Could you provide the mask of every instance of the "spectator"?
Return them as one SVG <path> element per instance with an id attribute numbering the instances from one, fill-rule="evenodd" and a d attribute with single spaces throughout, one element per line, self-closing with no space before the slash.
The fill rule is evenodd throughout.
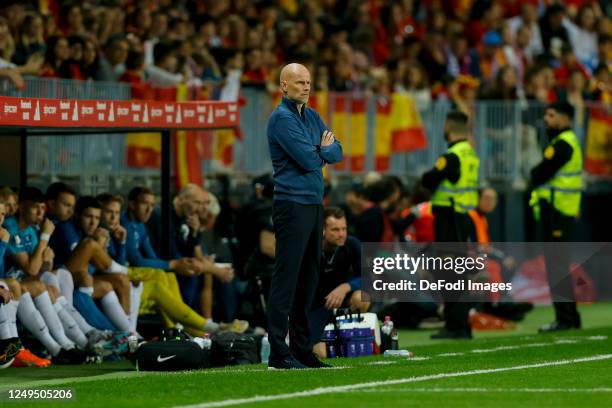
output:
<path id="1" fill-rule="evenodd" d="M 104 47 L 104 53 L 99 60 L 98 72 L 96 74 L 96 80 L 115 82 L 125 71 L 125 64 L 130 48 L 127 38 L 123 35 L 114 35 L 109 38 Z"/>
<path id="2" fill-rule="evenodd" d="M 513 17 L 508 20 L 508 24 L 513 34 L 518 37 L 520 28 L 523 27 L 529 29 L 531 35 L 524 49 L 525 52 L 533 57 L 542 53 L 544 49 L 540 27 L 538 23 L 538 17 L 536 5 L 530 2 L 522 2 L 521 7 L 521 15 Z"/>
<path id="3" fill-rule="evenodd" d="M 482 45 L 480 52 L 480 72 L 484 81 L 491 81 L 499 69 L 507 63 L 506 57 L 502 48 L 502 37 L 497 31 L 491 31 L 484 34 Z"/>
<path id="4" fill-rule="evenodd" d="M 154 48 L 154 65 L 147 66 L 145 69 L 146 74 L 148 75 L 151 83 L 154 87 L 167 87 L 177 85 L 185 80 L 182 73 L 177 73 L 178 63 L 176 56 L 176 52 L 172 44 L 165 42 L 158 42 Z"/>
<path id="5" fill-rule="evenodd" d="M 566 17 L 563 20 L 563 26 L 567 31 L 571 45 L 579 62 L 588 66 L 592 66 L 593 62 L 597 57 L 597 38 L 596 25 L 597 21 L 594 9 L 591 5 L 585 4 L 580 9 L 577 16 L 576 24 Z"/>
<path id="6" fill-rule="evenodd" d="M 34 74 L 38 74 L 40 71 L 44 60 L 40 54 L 34 54 L 28 59 L 24 65 L 18 66 L 11 61 L 15 48 L 13 38 L 10 32 L 8 23 L 4 18 L 0 17 L 0 77 L 5 77 L 11 80 L 14 85 L 19 89 L 24 87 L 24 83 L 22 75 Z"/>
<path id="7" fill-rule="evenodd" d="M 567 82 L 566 87 L 559 90 L 557 94 L 557 100 L 569 102 L 574 108 L 575 113 L 574 116 L 574 124 L 578 129 L 582 129 L 585 124 L 585 102 L 590 99 L 587 90 L 587 79 L 582 71 L 577 69 L 570 72 Z"/>
<path id="8" fill-rule="evenodd" d="M 519 99 L 519 93 L 517 73 L 514 67 L 510 65 L 503 65 L 497 73 L 495 80 L 483 93 L 483 98 L 487 99 L 496 100 L 513 101 Z"/>
<path id="9" fill-rule="evenodd" d="M 560 61 L 560 66 L 556 69 L 554 73 L 556 84 L 559 88 L 567 86 L 566 85 L 571 71 L 577 70 L 581 71 L 587 79 L 589 75 L 588 72 L 584 66 L 579 62 L 573 50 L 570 45 L 565 45 L 562 50 L 562 55 Z"/>
<path id="10" fill-rule="evenodd" d="M 592 99 L 603 102 L 608 103 L 612 102 L 612 74 L 610 70 L 607 65 L 600 64 L 596 69 L 594 73 L 594 78 L 592 88 Z"/>
<path id="11" fill-rule="evenodd" d="M 427 74 L 422 66 L 417 64 L 415 64 L 408 67 L 404 79 L 404 90 L 414 98 L 419 110 L 423 111 L 429 109 L 432 99 Z"/>
<path id="12" fill-rule="evenodd" d="M 544 15 L 540 20 L 539 25 L 542 38 L 542 43 L 545 50 L 550 50 L 556 47 L 560 47 L 564 44 L 569 44 L 569 37 L 566 29 L 563 24 L 565 16 L 565 9 L 561 4 L 555 3 L 548 7 Z"/>
<path id="13" fill-rule="evenodd" d="M 47 39 L 47 48 L 45 56 L 45 63 L 42 69 L 41 76 L 53 78 L 82 79 L 83 76 L 78 65 L 73 63 L 72 64 L 69 44 L 67 39 L 62 36 L 57 36 Z"/>
<path id="14" fill-rule="evenodd" d="M 44 25 L 42 17 L 38 13 L 30 12 L 25 17 L 18 36 L 16 50 L 11 60 L 17 65 L 25 65 L 32 55 L 37 54 L 45 55 L 46 46 L 44 32 Z"/>

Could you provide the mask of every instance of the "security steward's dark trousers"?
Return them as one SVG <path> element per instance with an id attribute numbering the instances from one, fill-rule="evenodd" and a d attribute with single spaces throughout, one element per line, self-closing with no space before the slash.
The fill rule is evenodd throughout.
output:
<path id="1" fill-rule="evenodd" d="M 450 207 L 433 206 L 432 211 L 434 218 L 434 226 L 435 242 L 467 242 L 469 238 L 475 235 L 473 223 L 467 214 L 459 213 L 456 212 Z M 464 293 L 451 292 L 442 295 L 445 299 L 444 308 L 445 328 L 450 331 L 470 331 L 470 327 L 468 319 L 470 304 Z M 453 272 L 445 272 L 440 278 L 448 280 L 455 280 L 464 279 L 463 275 L 458 275 Z"/>
<path id="2" fill-rule="evenodd" d="M 272 277 L 268 305 L 268 330 L 271 349 L 270 359 L 281 359 L 292 353 L 298 355 L 311 352 L 308 316 L 318 283 L 322 245 L 323 210 L 321 205 L 308 205 L 285 201 L 274 201 L 273 218 L 276 241 L 275 271 Z M 284 343 L 288 329 L 290 338 L 290 348 Z"/>
<path id="3" fill-rule="evenodd" d="M 563 248 L 556 248 L 552 245 L 547 245 L 544 252 L 548 282 L 551 293 L 557 322 L 580 328 L 580 316 L 577 310 L 573 286 L 570 271 L 570 262 L 568 251 Z M 547 200 L 540 200 L 540 213 L 539 234 L 537 238 L 543 242 L 571 242 L 575 219 L 564 215 L 559 212 Z"/>

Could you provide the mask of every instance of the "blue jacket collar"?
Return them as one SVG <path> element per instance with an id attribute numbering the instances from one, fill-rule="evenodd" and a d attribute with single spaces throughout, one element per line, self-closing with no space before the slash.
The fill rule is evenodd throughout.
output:
<path id="1" fill-rule="evenodd" d="M 305 108 L 306 108 L 306 104 L 305 103 L 302 107 L 302 111 L 300 113 L 298 110 L 297 105 L 295 102 L 284 96 L 282 96 L 282 103 L 289 108 L 292 112 L 301 116 L 303 116 Z"/>

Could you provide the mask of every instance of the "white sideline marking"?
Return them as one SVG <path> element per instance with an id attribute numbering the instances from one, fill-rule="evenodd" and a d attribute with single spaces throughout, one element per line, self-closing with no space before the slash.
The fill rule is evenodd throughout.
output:
<path id="1" fill-rule="evenodd" d="M 590 336 L 586 338 L 589 340 L 604 340 L 608 339 L 608 336 L 602 335 L 598 335 L 594 336 Z"/>
<path id="2" fill-rule="evenodd" d="M 474 392 L 478 393 L 495 392 L 511 392 L 540 393 L 555 393 L 559 392 L 572 393 L 582 392 L 589 393 L 608 393 L 612 392 L 612 388 L 538 388 L 412 388 L 407 387 L 403 388 L 386 388 L 368 389 L 356 390 L 356 392 L 367 393 L 402 392 L 412 393 L 413 392 L 439 393 L 444 392 Z"/>
<path id="3" fill-rule="evenodd" d="M 539 363 L 515 366 L 497 368 L 434 374 L 415 377 L 411 377 L 382 381 L 378 381 L 345 385 L 341 386 L 323 387 L 297 392 L 271 395 L 261 395 L 252 397 L 208 402 L 204 403 L 176 407 L 179 408 L 205 408 L 222 407 L 266 401 L 282 400 L 319 395 L 345 392 L 383 386 L 409 383 L 425 381 L 444 378 L 458 377 L 501 372 L 520 370 L 535 368 L 573 364 L 577 363 L 612 359 L 612 354 L 605 354 L 567 360 L 550 361 Z"/>
<path id="4" fill-rule="evenodd" d="M 530 343 L 518 345 L 506 346 L 500 346 L 492 348 L 486 349 L 477 349 L 469 350 L 473 353 L 486 353 L 500 351 L 519 349 L 525 348 L 540 347 L 546 347 L 555 343 L 550 342 L 548 343 Z"/>
<path id="5" fill-rule="evenodd" d="M 464 353 L 460 352 L 450 352 L 448 353 L 443 353 L 435 355 L 438 357 L 451 357 L 464 355 Z"/>

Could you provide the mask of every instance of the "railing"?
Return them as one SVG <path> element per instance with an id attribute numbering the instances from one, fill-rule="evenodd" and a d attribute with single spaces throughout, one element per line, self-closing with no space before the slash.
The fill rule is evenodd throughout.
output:
<path id="1" fill-rule="evenodd" d="M 518 189 L 524 188 L 530 170 L 541 158 L 541 151 L 546 142 L 546 135 L 543 121 L 544 105 L 531 103 L 488 101 L 480 101 L 473 108 L 472 132 L 474 144 L 481 159 L 480 179 L 484 182 L 494 182 Z M 54 136 L 37 138 L 28 145 L 28 171 L 31 176 L 51 179 L 63 177 L 82 179 L 81 186 L 87 185 L 106 178 L 156 178 L 156 169 L 140 169 L 128 167 L 126 160 L 126 143 L 124 135 L 104 135 L 96 137 Z M 247 102 L 241 110 L 242 141 L 236 139 L 234 143 L 234 161 L 232 172 L 237 175 L 261 173 L 271 171 L 266 134 L 266 121 L 273 108 L 274 98 L 266 92 L 252 89 L 243 89 L 242 94 Z M 444 118 L 450 107 L 450 102 L 442 100 L 434 103 L 426 110 L 420 110 L 422 124 L 427 136 L 427 145 L 424 149 L 391 154 L 388 172 L 411 179 L 417 179 L 434 164 L 437 157 L 445 151 L 446 145 L 443 136 Z M 17 90 L 7 82 L 0 83 L 0 95 L 80 99 L 130 99 L 131 89 L 126 84 L 34 78 L 26 78 L 25 90 Z M 376 122 L 376 97 L 366 97 L 366 142 L 364 167 L 358 171 L 351 169 L 331 170 L 332 176 L 360 175 L 376 169 L 374 144 L 379 132 Z M 587 110 L 577 115 L 575 130 L 584 145 L 589 117 Z M 347 147 L 352 144 L 350 109 L 347 105 L 344 142 Z M 202 169 L 206 172 L 213 172 L 216 168 L 207 160 L 203 160 Z"/>

